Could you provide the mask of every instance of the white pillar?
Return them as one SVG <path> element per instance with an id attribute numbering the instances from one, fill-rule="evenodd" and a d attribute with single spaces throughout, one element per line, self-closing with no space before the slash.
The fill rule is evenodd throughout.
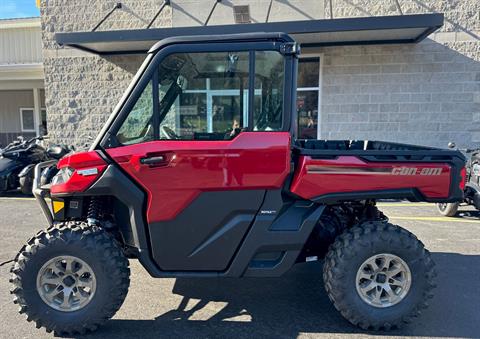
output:
<path id="1" fill-rule="evenodd" d="M 40 136 L 41 113 L 41 105 L 40 90 L 39 88 L 35 88 L 33 89 L 34 107 L 34 118 L 35 130 L 36 136 Z"/>

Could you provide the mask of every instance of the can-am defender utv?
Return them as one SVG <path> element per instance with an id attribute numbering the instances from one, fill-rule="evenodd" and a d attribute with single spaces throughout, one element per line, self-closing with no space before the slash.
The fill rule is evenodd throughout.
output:
<path id="1" fill-rule="evenodd" d="M 423 244 L 411 233 L 391 223 L 375 206 L 375 200 L 382 198 L 405 198 L 415 201 L 450 202 L 462 199 L 465 158 L 460 152 L 384 142 L 356 140 L 296 140 L 296 81 L 298 46 L 287 34 L 255 34 L 167 38 L 153 46 L 125 94 L 89 151 L 66 156 L 58 162 L 58 173 L 49 185 L 40 186 L 35 179 L 34 192 L 50 224 L 49 228 L 33 237 L 18 253 L 12 271 L 13 294 L 21 312 L 40 327 L 63 334 L 80 333 L 94 329 L 115 314 L 127 294 L 130 272 L 127 258 L 137 259 L 153 277 L 273 277 L 282 275 L 296 263 L 325 258 L 324 281 L 329 298 L 345 318 L 364 329 L 389 329 L 409 322 L 426 307 L 434 286 L 434 264 Z M 51 162 L 36 167 L 37 174 Z M 51 197 L 51 207 L 44 199 Z"/>

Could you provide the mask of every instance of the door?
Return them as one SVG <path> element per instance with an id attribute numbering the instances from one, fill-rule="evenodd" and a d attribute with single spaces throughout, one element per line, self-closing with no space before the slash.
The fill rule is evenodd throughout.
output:
<path id="1" fill-rule="evenodd" d="M 225 270 L 249 228 L 263 200 L 266 190 L 282 188 L 290 169 L 290 132 L 283 130 L 282 114 L 278 115 L 278 107 L 283 107 L 283 87 L 285 72 L 285 57 L 276 51 L 251 52 L 226 50 L 214 52 L 173 53 L 162 60 L 115 134 L 115 146 L 106 151 L 147 193 L 146 217 L 148 224 L 153 258 L 164 271 L 220 271 Z M 248 105 L 256 91 L 247 89 L 256 82 L 263 100 L 256 100 L 259 104 Z"/>

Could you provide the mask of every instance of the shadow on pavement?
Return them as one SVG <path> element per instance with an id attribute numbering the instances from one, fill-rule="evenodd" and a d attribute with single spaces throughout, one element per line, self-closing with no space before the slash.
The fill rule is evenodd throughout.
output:
<path id="1" fill-rule="evenodd" d="M 33 198 L 33 193 L 32 195 L 28 195 L 24 194 L 19 190 L 10 190 L 12 191 L 0 192 L 0 198 Z"/>
<path id="2" fill-rule="evenodd" d="M 321 269 L 321 264 L 303 264 L 296 267 L 282 278 L 207 279 L 189 278 L 181 278 L 177 279 L 172 292 L 184 297 L 177 308 L 160 315 L 155 320 L 112 320 L 99 330 L 87 337 L 113 337 L 117 338 L 154 337 L 221 337 L 238 338 L 257 337 L 280 338 L 296 338 L 300 333 L 355 334 L 369 334 L 369 332 L 356 328 L 343 319 L 331 304 L 323 288 Z M 429 309 L 412 324 L 401 329 L 388 332 L 376 332 L 370 334 L 398 336 L 480 337 L 480 255 L 466 255 L 436 252 L 432 254 L 437 266 L 437 289 Z M 192 320 L 197 313 L 202 313 L 210 302 L 223 302 L 227 305 L 207 320 Z M 231 319 L 239 316 L 241 320 Z"/>

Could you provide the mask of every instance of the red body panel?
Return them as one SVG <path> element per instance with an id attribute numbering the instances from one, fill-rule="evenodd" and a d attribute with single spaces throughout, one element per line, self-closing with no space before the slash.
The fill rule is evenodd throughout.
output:
<path id="1" fill-rule="evenodd" d="M 291 191 L 305 199 L 309 199 L 327 194 L 338 193 L 383 190 L 391 190 L 409 188 L 416 188 L 425 196 L 429 198 L 448 198 L 451 179 L 451 167 L 447 164 L 412 163 L 366 162 L 354 156 L 340 156 L 335 159 L 314 159 L 309 156 L 300 156 L 291 187 Z"/>
<path id="2" fill-rule="evenodd" d="M 69 180 L 63 184 L 51 185 L 51 194 L 71 193 L 82 192 L 86 190 L 101 174 L 106 169 L 106 164 L 96 151 L 85 152 L 75 153 L 64 157 L 58 162 L 57 167 L 59 169 L 66 167 L 71 168 L 75 170 Z M 85 176 L 78 174 L 78 170 L 87 169 L 93 169 L 94 167 L 97 171 L 97 174 Z"/>
<path id="3" fill-rule="evenodd" d="M 173 219 L 180 212 L 200 193 L 204 191 L 243 189 L 271 189 L 280 188 L 286 179 L 290 166 L 290 134 L 286 132 L 242 132 L 234 140 L 216 141 L 195 141 L 162 140 L 108 149 L 108 154 L 145 189 L 148 194 L 148 202 L 147 219 L 149 223 Z M 156 166 L 141 164 L 140 159 L 154 156 L 161 156 L 165 157 L 165 162 Z"/>

